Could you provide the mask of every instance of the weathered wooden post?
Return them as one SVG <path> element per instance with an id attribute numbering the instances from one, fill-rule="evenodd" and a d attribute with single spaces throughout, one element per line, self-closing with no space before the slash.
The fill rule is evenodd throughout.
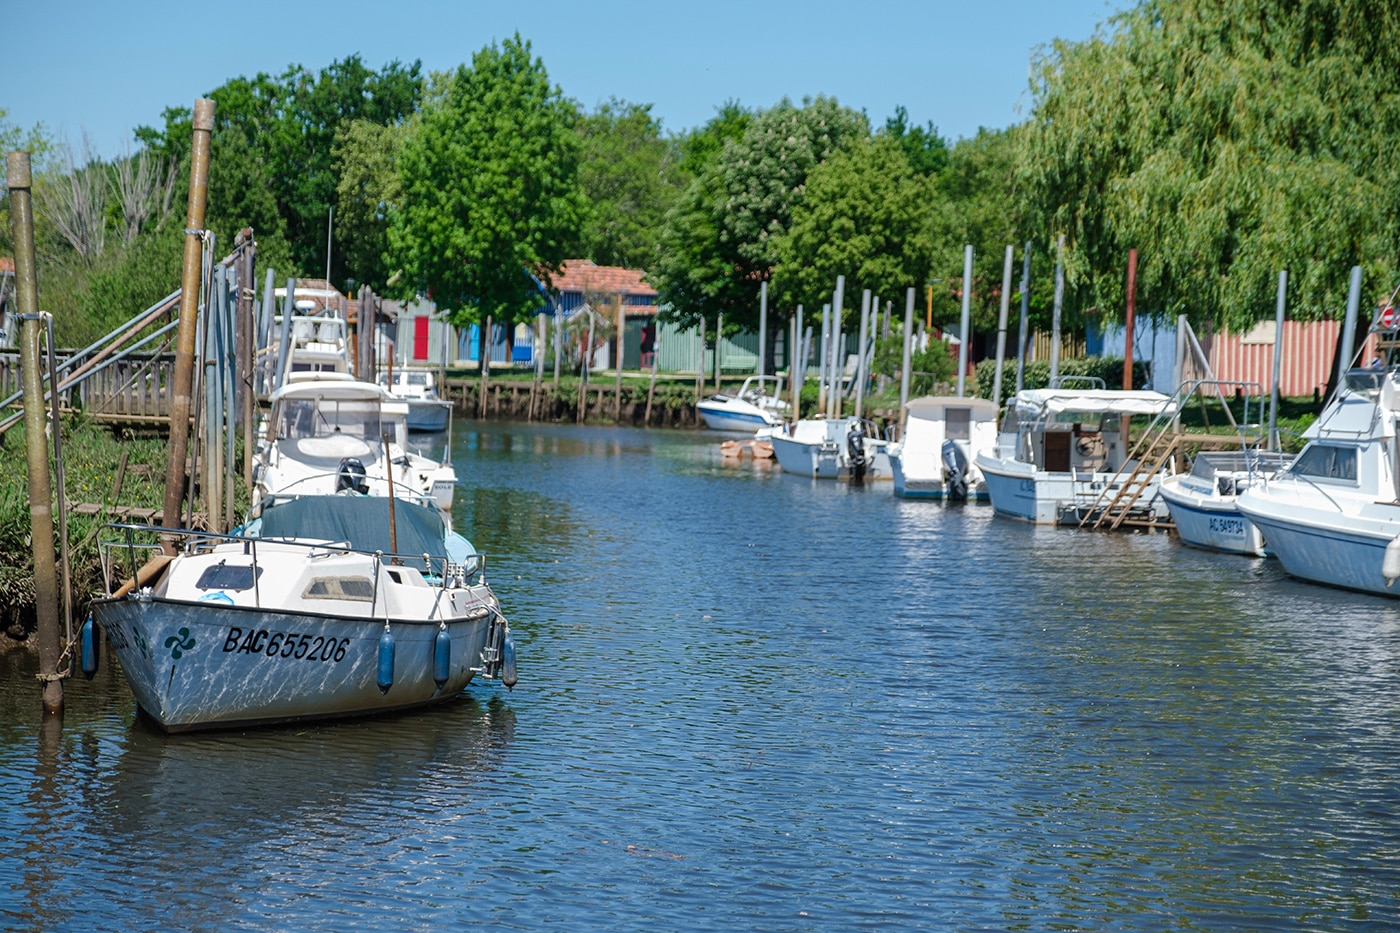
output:
<path id="1" fill-rule="evenodd" d="M 617 295 L 616 325 L 617 331 L 615 343 L 616 358 L 615 363 L 616 373 L 614 415 L 614 422 L 620 423 L 621 415 L 622 376 L 625 341 L 625 312 L 622 294 Z"/>
<path id="2" fill-rule="evenodd" d="M 971 332 L 970 299 L 972 291 L 973 249 L 972 244 L 965 245 L 964 270 L 962 286 L 962 302 L 961 325 L 958 373 L 956 395 L 961 398 L 965 396 L 967 370 Z"/>
<path id="3" fill-rule="evenodd" d="M 1005 255 L 996 354 L 993 388 L 991 400 L 1000 407 L 1000 402 L 1004 363 L 1007 325 L 1008 321 L 1012 270 L 1014 258 L 1014 246 L 1007 245 Z"/>
<path id="4" fill-rule="evenodd" d="M 1129 252 L 1128 261 L 1126 306 L 1124 331 L 1125 341 L 1123 376 L 1123 390 L 1133 390 L 1133 349 L 1137 261 L 1138 255 L 1136 248 L 1131 248 Z"/>
<path id="5" fill-rule="evenodd" d="M 859 419 L 863 417 L 863 408 L 865 389 L 866 372 L 865 368 L 866 344 L 870 328 L 869 324 L 872 308 L 872 295 L 870 289 L 864 289 L 862 295 L 862 303 L 861 316 L 858 329 L 858 355 L 855 375 L 856 383 L 855 387 L 854 414 L 855 418 Z"/>
<path id="6" fill-rule="evenodd" d="M 178 527 L 186 479 L 186 460 L 191 410 L 191 397 L 202 262 L 202 253 L 208 186 L 209 158 L 214 109 L 213 100 L 202 98 L 195 101 L 193 120 L 193 136 L 188 204 L 182 271 L 182 290 L 176 346 L 176 364 L 173 376 L 170 440 L 162 520 L 164 528 Z M 167 541 L 166 548 L 174 547 Z"/>
<path id="7" fill-rule="evenodd" d="M 651 422 L 653 403 L 658 373 L 660 341 L 660 330 L 659 323 L 653 317 L 652 362 L 651 373 L 644 419 L 644 424 L 649 427 Z"/>
<path id="8" fill-rule="evenodd" d="M 1052 388 L 1057 387 L 1059 375 L 1060 340 L 1064 289 L 1064 277 L 1063 256 L 1065 236 L 1061 233 L 1058 238 L 1055 278 L 1049 369 L 1049 379 L 1048 386 Z"/>
<path id="9" fill-rule="evenodd" d="M 11 227 L 14 248 L 16 301 L 22 323 L 21 352 L 32 554 L 34 563 L 37 634 L 39 643 L 41 695 L 44 713 L 57 714 L 63 710 L 63 687 L 57 668 L 60 654 L 52 498 L 39 349 L 39 319 L 34 245 L 30 158 L 28 152 L 10 152 L 7 161 L 7 183 L 10 195 Z"/>
<path id="10" fill-rule="evenodd" d="M 1021 293 L 1019 329 L 1017 352 L 1018 363 L 1017 368 L 1016 389 L 1018 393 L 1024 389 L 1024 373 L 1027 350 L 1027 343 L 1029 291 L 1029 283 L 1032 243 L 1028 240 L 1025 245 L 1023 260 L 1023 273 L 1021 283 Z"/>
<path id="11" fill-rule="evenodd" d="M 911 377 L 913 329 L 914 325 L 915 295 L 914 287 L 909 287 L 906 296 L 901 375 L 899 422 L 899 437 L 902 441 L 905 425 L 906 405 L 909 397 Z"/>
<path id="12" fill-rule="evenodd" d="M 482 333 L 480 359 L 481 368 L 480 377 L 480 386 L 478 404 L 478 418 L 486 418 L 488 410 L 487 403 L 487 397 L 490 361 L 493 350 L 493 332 L 494 324 L 492 315 L 488 315 Z"/>

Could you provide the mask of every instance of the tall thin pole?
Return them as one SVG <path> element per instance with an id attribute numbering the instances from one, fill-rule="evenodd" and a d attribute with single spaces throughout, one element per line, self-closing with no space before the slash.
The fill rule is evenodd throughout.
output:
<path id="1" fill-rule="evenodd" d="M 819 417 L 825 413 L 827 405 L 828 377 L 827 369 L 830 355 L 830 317 L 831 305 L 823 305 L 820 351 L 818 362 L 818 396 L 816 412 Z"/>
<path id="2" fill-rule="evenodd" d="M 1021 295 L 1019 329 L 1017 352 L 1018 363 L 1017 367 L 1016 388 L 1018 393 L 1024 389 L 1024 378 L 1025 358 L 1027 354 L 1029 290 L 1029 283 L 1032 241 L 1026 241 L 1023 256 L 1023 272 L 1021 284 Z"/>
<path id="3" fill-rule="evenodd" d="M 332 244 L 333 230 L 333 205 L 328 210 L 327 243 L 326 266 L 326 278 L 327 286 L 330 286 Z"/>
<path id="4" fill-rule="evenodd" d="M 964 398 L 965 392 L 970 336 L 970 300 L 972 285 L 973 247 L 969 243 L 965 248 L 964 272 L 962 287 L 962 309 L 958 375 L 956 395 Z"/>
<path id="5" fill-rule="evenodd" d="M 39 347 L 40 338 L 33 223 L 30 156 L 28 152 L 10 152 L 7 159 L 7 184 L 9 189 L 15 266 L 16 302 L 22 323 L 21 350 L 32 558 L 34 562 L 36 624 L 40 658 L 41 701 L 46 714 L 57 714 L 63 710 L 63 689 L 57 668 L 61 652 L 59 633 L 52 498 Z"/>
<path id="6" fill-rule="evenodd" d="M 1064 286 L 1063 252 L 1065 236 L 1061 233 L 1057 242 L 1057 250 L 1051 343 L 1050 350 L 1049 384 L 1052 388 L 1057 384 L 1059 373 L 1060 337 Z"/>
<path id="7" fill-rule="evenodd" d="M 1003 282 L 1001 298 L 992 401 L 1000 407 L 1001 401 L 1001 390 L 1005 355 L 1006 333 L 1008 322 L 1012 272 L 1014 257 L 1014 246 L 1007 245 L 1005 253 Z"/>
<path id="8" fill-rule="evenodd" d="M 911 287 L 907 289 L 906 300 L 906 307 L 904 325 L 900 396 L 900 438 L 903 438 L 905 412 L 910 389 L 910 375 L 915 303 L 915 289 Z"/>
<path id="9" fill-rule="evenodd" d="M 719 313 L 717 317 L 717 323 L 715 335 L 714 371 L 715 391 L 719 392 L 721 388 L 723 341 L 723 314 Z"/>
<path id="10" fill-rule="evenodd" d="M 1337 384 L 1341 384 L 1347 370 L 1353 364 L 1355 326 L 1358 315 L 1362 280 L 1362 269 L 1359 265 L 1353 267 L 1351 271 L 1347 309 L 1345 322 L 1341 337 L 1342 337 L 1337 376 Z"/>
<path id="11" fill-rule="evenodd" d="M 1287 286 L 1287 270 L 1280 270 L 1278 279 L 1276 311 L 1276 321 L 1269 423 L 1269 444 L 1274 449 L 1279 449 L 1279 438 L 1277 428 L 1277 418 L 1280 399 L 1280 387 Z"/>
<path id="12" fill-rule="evenodd" d="M 617 297 L 616 320 L 617 331 L 615 344 L 616 356 L 615 364 L 616 370 L 614 413 L 614 422 L 621 422 L 621 406 L 623 361 L 625 345 L 625 311 L 622 296 L 619 292 Z"/>
<path id="13" fill-rule="evenodd" d="M 195 101 L 193 120 L 193 138 L 182 274 L 182 286 L 175 369 L 173 376 L 170 439 L 163 509 L 162 526 L 170 528 L 178 526 L 185 485 L 185 468 L 192 401 L 191 397 L 202 262 L 203 242 L 208 186 L 209 157 L 214 108 L 213 100 L 202 98 Z"/>
<path id="14" fill-rule="evenodd" d="M 768 284 L 766 280 L 761 282 L 760 299 L 759 332 L 759 345 L 757 375 L 762 376 L 766 375 L 766 349 L 767 327 L 768 293 Z"/>
<path id="15" fill-rule="evenodd" d="M 1129 251 L 1125 323 L 1125 343 L 1123 377 L 1123 389 L 1130 390 L 1134 387 L 1133 372 L 1133 355 L 1136 279 L 1138 251 L 1132 247 Z"/>
<path id="16" fill-rule="evenodd" d="M 856 370 L 856 385 L 854 415 L 858 420 L 863 417 L 863 408 L 865 381 L 865 347 L 869 330 L 869 323 L 872 306 L 872 297 L 870 289 L 864 289 L 862 295 L 862 304 L 861 317 L 858 332 L 858 354 Z"/>
<path id="17" fill-rule="evenodd" d="M 831 343 L 830 347 L 831 357 L 828 373 L 830 388 L 828 395 L 828 408 L 832 417 L 839 417 L 840 401 L 840 369 L 838 362 L 841 349 L 839 345 L 843 329 L 844 275 L 838 275 L 832 303 Z"/>

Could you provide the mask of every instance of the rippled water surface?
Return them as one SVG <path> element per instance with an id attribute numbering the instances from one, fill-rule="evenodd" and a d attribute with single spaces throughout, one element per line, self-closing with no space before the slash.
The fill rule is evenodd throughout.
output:
<path id="1" fill-rule="evenodd" d="M 845 930 L 878 926 L 948 930 L 1386 930 L 1400 924 L 1400 603 L 1289 582 L 1274 563 L 1204 555 L 1165 537 L 1044 530 L 994 518 L 989 509 L 897 500 L 888 489 L 801 479 L 756 465 L 723 466 L 714 434 L 462 423 L 456 428 L 457 524 L 483 552 L 516 634 L 522 683 L 513 691 L 474 685 L 463 700 L 422 714 L 295 728 L 165 738 L 137 720 L 130 692 L 110 656 L 94 681 L 69 681 L 64 721 L 42 724 L 31 656 L 0 657 L 0 926 L 16 929 L 312 929 Z"/>

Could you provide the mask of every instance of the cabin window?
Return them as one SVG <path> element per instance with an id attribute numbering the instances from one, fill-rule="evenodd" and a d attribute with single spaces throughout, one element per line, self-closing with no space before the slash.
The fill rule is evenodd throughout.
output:
<path id="1" fill-rule="evenodd" d="M 367 577 L 319 577 L 312 580 L 303 594 L 305 599 L 333 599 L 370 602 L 374 595 L 373 582 Z"/>
<path id="2" fill-rule="evenodd" d="M 1305 448 L 1291 467 L 1291 472 L 1300 476 L 1346 481 L 1354 484 L 1357 480 L 1357 448 L 1346 446 L 1338 446 L 1314 443 Z"/>
<path id="3" fill-rule="evenodd" d="M 200 576 L 195 585 L 197 589 L 208 590 L 241 591 L 251 589 L 255 582 L 255 568 L 251 565 L 227 565 L 223 560 L 216 565 L 207 567 Z M 259 577 L 263 568 L 256 568 L 256 573 Z"/>
<path id="4" fill-rule="evenodd" d="M 947 439 L 960 440 L 970 440 L 971 409 L 967 408 L 950 408 L 946 409 L 945 426 L 945 434 Z"/>

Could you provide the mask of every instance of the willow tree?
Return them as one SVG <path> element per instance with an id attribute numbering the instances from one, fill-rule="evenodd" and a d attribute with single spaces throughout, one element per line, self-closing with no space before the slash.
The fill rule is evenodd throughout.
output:
<path id="1" fill-rule="evenodd" d="M 412 127 L 400 153 L 401 201 L 389 230 L 391 279 L 410 289 L 429 294 L 441 306 L 451 310 L 452 324 L 483 323 L 488 316 L 503 324 L 527 319 L 540 307 L 536 277 L 547 281 L 573 250 L 584 208 L 578 180 L 577 110 L 549 80 L 542 62 L 530 55 L 530 46 L 518 36 L 474 54 L 471 67 L 460 66 L 442 90 L 425 103 L 419 122 Z"/>
<path id="2" fill-rule="evenodd" d="M 1037 63 L 1031 120 L 1023 137 L 1018 181 L 1031 227 L 1046 246 L 1062 233 L 1068 238 L 1068 287 L 1082 305 L 1097 304 L 1108 318 L 1122 313 L 1127 251 L 1138 248 L 1139 305 L 1159 314 L 1187 313 L 1193 320 L 1239 327 L 1273 313 L 1278 270 L 1290 272 L 1290 315 L 1306 318 L 1334 316 L 1344 307 L 1350 266 L 1364 265 L 1373 293 L 1388 291 L 1400 268 L 1400 171 L 1393 156 L 1400 133 L 1400 7 L 1387 0 L 1145 0 L 1084 43 L 1057 43 Z"/>

